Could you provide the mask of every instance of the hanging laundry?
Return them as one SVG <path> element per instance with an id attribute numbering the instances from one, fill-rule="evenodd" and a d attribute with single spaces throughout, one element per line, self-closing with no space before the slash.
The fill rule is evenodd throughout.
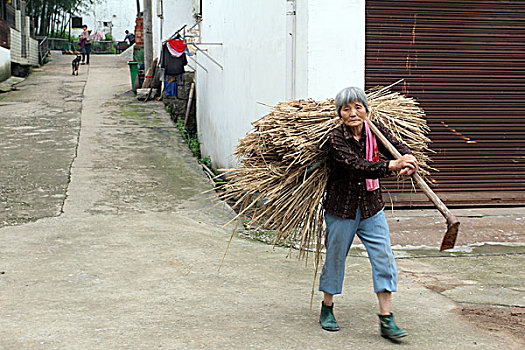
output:
<path id="1" fill-rule="evenodd" d="M 106 37 L 104 32 L 98 31 L 91 35 L 92 40 L 94 41 L 98 41 L 105 40 Z"/>
<path id="2" fill-rule="evenodd" d="M 182 52 L 178 52 L 174 49 L 170 46 L 172 45 L 166 45 L 166 47 L 171 55 L 174 57 L 179 57 L 184 53 Z"/>
<path id="3" fill-rule="evenodd" d="M 164 43 L 161 56 L 161 67 L 164 68 L 164 75 L 179 75 L 184 73 L 184 66 L 186 66 L 188 62 L 185 53 L 182 53 L 180 57 L 175 57 L 171 55 L 169 50 L 167 46 L 170 43 Z"/>
<path id="4" fill-rule="evenodd" d="M 167 78 L 169 82 L 175 82 L 179 85 L 182 85 L 183 83 L 183 74 L 179 74 L 179 75 L 172 76 L 168 76 Z"/>
<path id="5" fill-rule="evenodd" d="M 178 98 L 178 86 L 177 82 L 169 82 L 167 79 L 165 82 L 165 89 L 164 87 L 165 95 L 168 97 L 173 96 L 177 96 Z"/>
<path id="6" fill-rule="evenodd" d="M 178 52 L 184 52 L 186 48 L 186 45 L 183 40 L 169 39 L 168 42 L 171 47 Z"/>
<path id="7" fill-rule="evenodd" d="M 178 74 L 180 75 L 167 75 L 166 74 L 164 83 L 165 89 L 165 93 L 167 97 L 174 96 L 178 97 L 178 86 L 182 86 L 183 84 L 183 74 Z"/>
<path id="8" fill-rule="evenodd" d="M 189 44 L 191 45 L 187 45 L 186 50 L 186 54 L 190 56 L 192 56 L 196 54 L 197 50 L 196 46 Z"/>

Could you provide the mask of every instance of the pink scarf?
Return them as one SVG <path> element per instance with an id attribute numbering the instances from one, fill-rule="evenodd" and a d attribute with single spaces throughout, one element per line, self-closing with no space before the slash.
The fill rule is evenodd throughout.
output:
<path id="1" fill-rule="evenodd" d="M 377 143 L 375 135 L 371 131 L 367 120 L 364 120 L 365 131 L 366 135 L 366 145 L 365 149 L 366 155 L 366 160 L 371 161 L 379 161 L 379 156 Z M 373 191 L 379 189 L 379 179 L 366 179 L 366 186 L 368 191 Z"/>

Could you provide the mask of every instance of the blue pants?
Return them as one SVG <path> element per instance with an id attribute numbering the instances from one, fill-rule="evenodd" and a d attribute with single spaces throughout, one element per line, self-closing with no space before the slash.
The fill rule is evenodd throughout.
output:
<path id="1" fill-rule="evenodd" d="M 331 294 L 340 294 L 342 290 L 345 270 L 345 261 L 356 233 L 366 247 L 372 268 L 374 292 L 395 292 L 397 288 L 397 269 L 390 241 L 389 230 L 383 209 L 371 218 L 362 219 L 360 208 L 358 208 L 355 220 L 341 218 L 325 213 L 326 231 L 326 258 L 320 279 L 319 290 Z"/>
<path id="2" fill-rule="evenodd" d="M 167 79 L 165 82 L 165 94 L 167 97 L 170 96 L 177 96 L 178 98 L 178 86 L 177 82 L 169 82 Z"/>

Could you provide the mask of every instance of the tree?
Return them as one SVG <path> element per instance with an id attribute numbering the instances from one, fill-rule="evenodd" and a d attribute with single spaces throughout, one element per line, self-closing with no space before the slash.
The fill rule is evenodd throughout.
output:
<path id="1" fill-rule="evenodd" d="M 35 20 L 35 34 L 42 36 L 50 36 L 52 35 L 63 36 L 71 18 L 71 15 L 77 14 L 81 7 L 93 4 L 102 0 L 31 0 L 27 6 L 26 13 Z"/>

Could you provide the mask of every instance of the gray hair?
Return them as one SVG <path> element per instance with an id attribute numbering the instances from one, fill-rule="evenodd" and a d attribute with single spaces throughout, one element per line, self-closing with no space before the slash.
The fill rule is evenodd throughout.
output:
<path id="1" fill-rule="evenodd" d="M 340 117 L 340 112 L 342 107 L 351 102 L 360 102 L 365 108 L 367 112 L 369 112 L 368 103 L 366 95 L 362 89 L 358 87 L 348 87 L 341 90 L 336 96 L 334 101 L 337 111 L 337 112 Z"/>

